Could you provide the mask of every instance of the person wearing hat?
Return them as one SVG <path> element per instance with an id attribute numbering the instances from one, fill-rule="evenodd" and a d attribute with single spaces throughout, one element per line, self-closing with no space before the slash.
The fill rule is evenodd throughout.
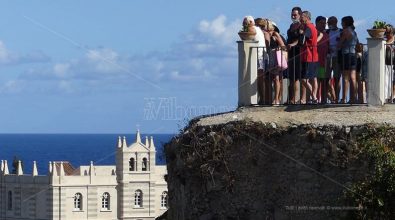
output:
<path id="1" fill-rule="evenodd" d="M 270 40 L 268 48 L 269 48 L 269 67 L 268 71 L 269 73 L 269 77 L 271 77 L 274 85 L 274 95 L 272 103 L 274 105 L 278 105 L 280 104 L 281 96 L 281 90 L 282 71 L 284 71 L 280 68 L 281 64 L 280 63 L 278 63 L 283 61 L 283 59 L 279 60 L 277 60 L 277 52 L 282 50 L 286 48 L 284 41 L 282 37 L 279 33 L 279 29 L 273 24 L 275 23 L 267 19 L 266 33 L 267 31 L 270 35 Z"/>

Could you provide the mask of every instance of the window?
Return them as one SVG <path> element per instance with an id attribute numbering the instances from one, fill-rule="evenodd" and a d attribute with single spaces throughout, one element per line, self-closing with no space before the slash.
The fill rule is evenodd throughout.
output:
<path id="1" fill-rule="evenodd" d="M 108 194 L 107 192 L 103 194 L 102 199 L 102 210 L 110 210 L 110 197 L 109 192 Z"/>
<path id="2" fill-rule="evenodd" d="M 8 210 L 12 210 L 13 208 L 13 198 L 12 191 L 9 191 L 8 194 L 8 199 L 7 208 Z"/>
<path id="3" fill-rule="evenodd" d="M 82 209 L 82 195 L 80 193 L 76 193 L 74 197 L 74 210 L 79 211 L 83 210 Z"/>
<path id="4" fill-rule="evenodd" d="M 135 191 L 135 195 L 134 199 L 135 199 L 134 207 L 143 207 L 143 194 L 141 190 L 137 190 Z"/>
<path id="5" fill-rule="evenodd" d="M 135 162 L 134 158 L 130 158 L 129 165 L 129 171 L 135 171 Z"/>
<path id="6" fill-rule="evenodd" d="M 143 158 L 142 167 L 142 171 L 147 171 L 147 158 Z"/>
<path id="7" fill-rule="evenodd" d="M 168 195 L 167 191 L 164 191 L 161 196 L 161 208 L 164 209 L 164 208 L 167 209 L 168 207 Z"/>

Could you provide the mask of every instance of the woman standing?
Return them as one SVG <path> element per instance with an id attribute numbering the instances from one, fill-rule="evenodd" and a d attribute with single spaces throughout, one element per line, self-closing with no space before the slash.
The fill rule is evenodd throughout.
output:
<path id="1" fill-rule="evenodd" d="M 342 18 L 342 24 L 343 30 L 338 46 L 341 50 L 342 56 L 340 59 L 341 68 L 343 71 L 343 88 L 342 86 L 343 91 L 341 103 L 347 103 L 347 95 L 350 89 L 350 93 L 349 95 L 350 99 L 350 103 L 356 103 L 356 98 L 358 91 L 357 92 L 356 69 L 357 65 L 356 48 L 358 41 L 357 33 L 355 32 L 354 21 L 353 16 L 347 16 Z M 351 89 L 349 88 L 351 83 Z"/>
<path id="2" fill-rule="evenodd" d="M 270 104 L 270 93 L 271 89 L 270 88 L 271 86 L 267 74 L 268 76 L 267 71 L 266 69 L 269 58 L 268 57 L 268 53 L 270 49 L 267 47 L 264 48 L 264 53 L 263 60 L 265 67 L 265 71 L 259 72 L 258 79 L 258 90 L 260 99 L 259 104 Z M 265 45 L 269 45 L 270 41 L 270 35 L 267 31 L 268 19 L 261 18 L 257 18 L 256 20 L 255 18 L 255 25 L 260 28 L 261 31 L 263 32 L 265 41 Z"/>
<path id="3" fill-rule="evenodd" d="M 281 86 L 280 79 L 282 76 L 282 72 L 283 70 L 279 67 L 281 64 L 282 60 L 277 60 L 277 53 L 280 52 L 280 54 L 282 49 L 285 49 L 285 45 L 283 40 L 281 36 L 277 30 L 276 32 L 276 27 L 274 26 L 272 21 L 268 20 L 267 21 L 266 29 L 265 31 L 270 34 L 269 49 L 269 66 L 268 71 L 273 81 L 274 87 L 274 96 L 272 104 L 275 105 L 279 105 L 280 103 L 280 96 Z"/>

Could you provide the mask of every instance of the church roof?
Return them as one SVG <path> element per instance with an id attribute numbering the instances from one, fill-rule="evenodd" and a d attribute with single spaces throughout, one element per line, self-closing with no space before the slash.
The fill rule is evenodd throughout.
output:
<path id="1" fill-rule="evenodd" d="M 54 161 L 55 167 L 56 165 L 56 170 L 59 175 L 60 171 L 61 162 L 63 162 L 63 164 L 65 175 L 70 176 L 68 175 L 73 175 L 75 170 L 75 169 L 69 161 Z"/>

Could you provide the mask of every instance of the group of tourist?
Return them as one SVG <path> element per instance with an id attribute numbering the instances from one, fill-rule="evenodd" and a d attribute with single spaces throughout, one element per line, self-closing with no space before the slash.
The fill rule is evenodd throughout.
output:
<path id="1" fill-rule="evenodd" d="M 243 23 L 251 25 L 252 31 L 256 32 L 255 39 L 258 43 L 258 89 L 259 103 L 278 105 L 285 99 L 290 104 L 347 103 L 366 103 L 367 63 L 368 52 L 364 49 L 364 45 L 359 42 L 352 16 L 346 16 L 341 19 L 341 28 L 338 27 L 338 21 L 335 16 L 329 17 L 317 16 L 314 25 L 310 11 L 304 11 L 299 7 L 294 7 L 291 12 L 292 23 L 287 32 L 287 39 L 284 39 L 275 23 L 269 19 L 259 18 L 255 19 L 251 16 L 245 16 Z M 394 71 L 393 59 L 390 63 L 386 63 L 386 98 L 392 102 L 395 96 L 394 79 L 393 75 Z M 391 27 L 386 33 L 387 50 L 393 52 L 395 47 L 390 45 L 394 43 L 394 33 Z M 287 94 L 283 94 L 283 78 L 287 78 L 289 82 Z"/>

